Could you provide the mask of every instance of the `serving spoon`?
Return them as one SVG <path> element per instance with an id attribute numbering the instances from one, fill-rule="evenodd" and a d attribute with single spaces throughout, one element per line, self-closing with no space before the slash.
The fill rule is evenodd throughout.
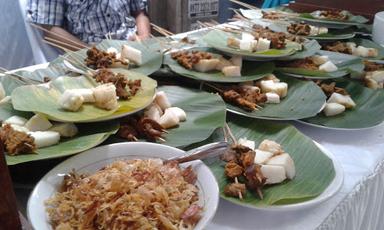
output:
<path id="1" fill-rule="evenodd" d="M 180 164 L 183 163 L 190 162 L 188 161 L 200 160 L 213 157 L 220 155 L 226 151 L 229 147 L 230 146 L 228 142 L 215 142 L 192 150 L 187 152 L 187 155 L 178 157 L 170 158 L 166 160 L 164 160 L 164 163 L 175 161 Z"/>

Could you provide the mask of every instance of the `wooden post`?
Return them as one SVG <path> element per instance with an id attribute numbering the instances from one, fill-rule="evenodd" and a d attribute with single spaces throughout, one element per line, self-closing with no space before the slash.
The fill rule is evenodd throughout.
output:
<path id="1" fill-rule="evenodd" d="M 9 230 L 18 229 L 22 229 L 19 217 L 19 213 L 17 208 L 16 197 L 13 188 L 11 179 L 5 158 L 3 145 L 0 141 L 0 183 L 1 187 L 0 202 L 0 229 Z"/>

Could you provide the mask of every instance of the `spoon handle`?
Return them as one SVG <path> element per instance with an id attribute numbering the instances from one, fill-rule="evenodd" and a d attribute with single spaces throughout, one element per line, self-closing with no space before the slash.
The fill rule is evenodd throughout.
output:
<path id="1" fill-rule="evenodd" d="M 179 164 L 191 161 L 197 160 L 201 160 L 209 157 L 213 157 L 219 155 L 223 153 L 228 149 L 229 145 L 227 142 L 218 142 L 210 144 L 199 148 L 190 154 L 186 156 L 171 158 L 165 161 L 165 163 L 172 161 L 177 161 Z"/>

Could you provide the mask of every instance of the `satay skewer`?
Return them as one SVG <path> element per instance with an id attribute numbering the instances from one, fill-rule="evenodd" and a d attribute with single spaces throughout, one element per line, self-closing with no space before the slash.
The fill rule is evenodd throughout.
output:
<path id="1" fill-rule="evenodd" d="M 64 46 L 68 47 L 67 49 L 72 51 L 76 51 L 81 49 L 80 48 L 69 44 L 55 39 L 48 37 L 44 37 L 44 41 L 45 40 L 49 42 L 51 42 L 55 44 L 60 45 L 64 47 Z M 71 49 L 68 49 L 69 48 Z"/>
<path id="2" fill-rule="evenodd" d="M 244 7 L 248 9 L 259 10 L 260 8 L 254 6 L 237 0 L 229 0 L 232 2 Z"/>

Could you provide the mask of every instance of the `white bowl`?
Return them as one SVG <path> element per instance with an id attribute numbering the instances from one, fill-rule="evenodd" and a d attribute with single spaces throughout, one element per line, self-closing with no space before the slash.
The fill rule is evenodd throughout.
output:
<path id="1" fill-rule="evenodd" d="M 48 215 L 46 214 L 44 202 L 55 194 L 63 179 L 64 175 L 74 169 L 80 173 L 91 173 L 95 172 L 104 166 L 114 161 L 124 159 L 134 159 L 157 158 L 167 159 L 173 157 L 185 155 L 185 152 L 176 148 L 158 144 L 143 142 L 128 142 L 102 146 L 86 151 L 63 162 L 46 174 L 39 182 L 34 189 L 29 199 L 27 209 L 28 217 L 34 229 L 43 230 L 48 230 L 52 229 L 48 221 Z M 214 176 L 207 166 L 200 161 L 187 162 L 183 166 L 192 165 L 194 170 L 197 174 L 198 179 L 196 183 L 199 189 L 199 196 L 200 204 L 203 208 L 203 214 L 201 219 L 195 227 L 195 229 L 203 229 L 213 217 L 217 209 L 219 198 L 219 190 L 218 185 Z"/>

